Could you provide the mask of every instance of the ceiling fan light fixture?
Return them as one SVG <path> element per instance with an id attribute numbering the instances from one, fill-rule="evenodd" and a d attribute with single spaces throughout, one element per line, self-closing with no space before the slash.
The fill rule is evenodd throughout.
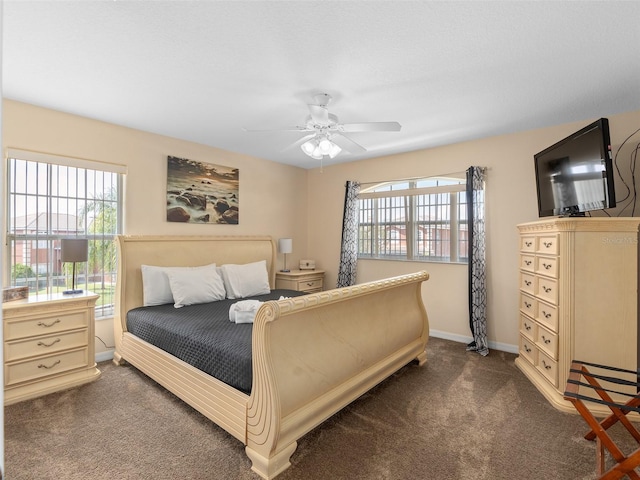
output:
<path id="1" fill-rule="evenodd" d="M 334 145 L 329 139 L 325 137 L 319 141 L 318 146 L 320 150 L 320 152 L 324 155 L 328 155 L 332 149 Z"/>
<path id="2" fill-rule="evenodd" d="M 329 155 L 331 159 L 332 159 L 339 154 L 342 150 L 337 144 L 333 143 L 332 142 L 332 146 L 329 152 Z"/>
<path id="3" fill-rule="evenodd" d="M 315 143 L 312 138 L 312 140 L 309 140 L 301 145 L 301 148 L 303 152 L 307 155 L 311 156 L 316 147 Z"/>

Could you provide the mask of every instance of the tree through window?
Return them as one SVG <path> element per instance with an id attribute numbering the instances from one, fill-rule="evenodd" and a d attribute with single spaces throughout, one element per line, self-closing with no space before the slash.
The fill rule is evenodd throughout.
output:
<path id="1" fill-rule="evenodd" d="M 87 262 L 77 264 L 77 283 L 80 288 L 92 291 L 100 295 L 96 309 L 96 317 L 112 315 L 113 310 L 116 275 L 116 253 L 114 240 L 116 235 L 122 232 L 122 186 L 123 170 L 120 166 L 50 156 L 19 151 L 9 155 L 8 163 L 8 226 L 9 262 L 11 285 L 28 285 L 30 295 L 59 292 L 68 288 L 68 284 L 71 280 L 71 264 L 62 264 L 60 256 L 60 242 L 62 238 L 77 237 L 89 239 L 89 256 Z"/>

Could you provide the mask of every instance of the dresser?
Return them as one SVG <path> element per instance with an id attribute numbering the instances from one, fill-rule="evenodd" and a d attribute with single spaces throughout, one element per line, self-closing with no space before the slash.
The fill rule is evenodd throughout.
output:
<path id="1" fill-rule="evenodd" d="M 286 289 L 306 292 L 310 293 L 322 291 L 325 271 L 320 270 L 292 270 L 289 272 L 276 272 L 276 289 Z"/>
<path id="2" fill-rule="evenodd" d="M 4 344 L 4 391 L 5 404 L 10 404 L 86 383 L 98 378 L 101 372 L 96 368 L 94 338 L 95 304 L 99 296 L 89 292 L 73 295 L 58 294 L 33 296 L 26 299 L 2 303 Z"/>
<path id="3" fill-rule="evenodd" d="M 575 412 L 573 406 L 562 398 L 572 359 L 637 370 L 637 278 L 638 229 L 640 218 L 555 218 L 518 225 L 519 236 L 519 354 L 515 363 L 547 399 L 558 409 Z M 594 413 L 611 413 L 606 406 L 593 405 Z"/>

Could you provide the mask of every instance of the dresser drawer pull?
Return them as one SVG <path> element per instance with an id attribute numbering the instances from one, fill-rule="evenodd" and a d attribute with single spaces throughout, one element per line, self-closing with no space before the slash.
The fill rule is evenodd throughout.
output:
<path id="1" fill-rule="evenodd" d="M 315 282 L 307 282 L 306 285 L 310 287 L 313 286 L 314 286 Z"/>
<path id="2" fill-rule="evenodd" d="M 547 270 L 549 270 L 552 266 L 552 264 L 542 263 L 543 267 Z"/>
<path id="3" fill-rule="evenodd" d="M 530 266 L 532 262 L 531 260 L 525 260 L 524 262 L 526 266 Z"/>
<path id="4" fill-rule="evenodd" d="M 546 293 L 550 293 L 552 291 L 552 287 L 548 287 L 542 286 L 542 287 L 545 292 Z"/>
<path id="5" fill-rule="evenodd" d="M 532 282 L 528 280 L 525 280 L 524 282 L 526 286 L 531 286 Z"/>
<path id="6" fill-rule="evenodd" d="M 546 370 L 550 370 L 552 367 L 551 365 L 547 365 L 545 361 L 546 360 L 542 360 L 542 364 Z"/>
<path id="7" fill-rule="evenodd" d="M 546 338 L 544 335 L 541 337 L 545 344 L 547 344 L 551 343 L 551 340 Z"/>
<path id="8" fill-rule="evenodd" d="M 543 242 L 544 247 L 546 248 L 550 248 L 553 244 L 553 242 Z"/>
<path id="9" fill-rule="evenodd" d="M 41 341 L 40 341 L 36 344 L 39 346 L 47 347 L 50 347 L 61 341 L 61 340 L 62 339 L 58 338 L 52 342 L 48 344 Z"/>
<path id="10" fill-rule="evenodd" d="M 543 316 L 547 319 L 548 319 L 553 315 L 550 313 L 548 313 L 543 310 L 542 313 Z"/>
<path id="11" fill-rule="evenodd" d="M 530 247 L 532 246 L 532 242 L 530 241 L 525 241 L 525 245 L 526 247 Z"/>
<path id="12" fill-rule="evenodd" d="M 526 324 L 523 326 L 525 326 L 525 330 L 529 331 L 529 329 L 530 331 L 532 327 L 530 325 Z"/>
<path id="13" fill-rule="evenodd" d="M 526 345 L 524 345 L 524 348 L 527 353 L 531 353 L 532 351 L 532 349 Z"/>
<path id="14" fill-rule="evenodd" d="M 43 364 L 39 364 L 38 367 L 39 368 L 51 369 L 52 368 L 59 364 L 61 361 L 62 360 L 57 360 L 57 361 L 52 364 L 53 365 L 47 366 Z"/>
<path id="15" fill-rule="evenodd" d="M 42 322 L 38 322 L 38 324 L 36 325 L 40 326 L 47 327 L 45 328 L 51 327 L 58 323 L 60 323 L 60 319 L 56 319 L 55 321 L 49 324 Z"/>
<path id="16" fill-rule="evenodd" d="M 527 309 L 530 309 L 532 306 L 532 304 L 530 303 L 525 301 L 524 304 Z"/>

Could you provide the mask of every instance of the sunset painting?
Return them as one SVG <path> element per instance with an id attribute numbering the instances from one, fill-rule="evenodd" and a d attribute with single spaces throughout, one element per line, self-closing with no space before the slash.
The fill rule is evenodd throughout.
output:
<path id="1" fill-rule="evenodd" d="M 167 171 L 167 221 L 175 222 L 211 224 L 239 224 L 239 169 L 176 157 L 168 156 Z"/>

